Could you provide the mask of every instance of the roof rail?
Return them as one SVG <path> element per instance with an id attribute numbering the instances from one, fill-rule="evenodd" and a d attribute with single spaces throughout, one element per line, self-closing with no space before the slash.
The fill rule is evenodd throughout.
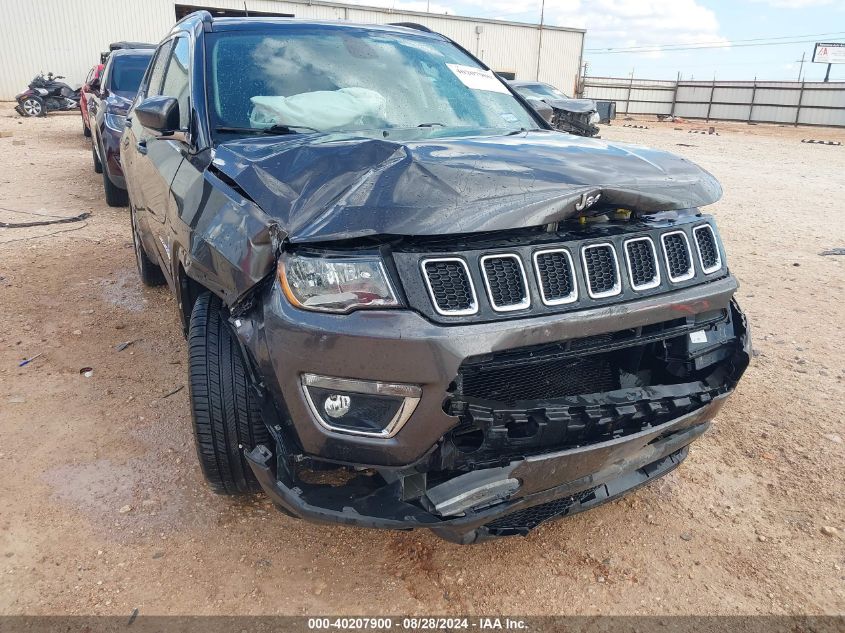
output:
<path id="1" fill-rule="evenodd" d="M 417 23 L 409 22 L 399 22 L 397 23 L 389 23 L 388 26 L 395 26 L 408 28 L 416 30 L 431 33 L 435 32 L 423 25 Z"/>
<path id="2" fill-rule="evenodd" d="M 188 14 L 176 23 L 177 25 L 188 20 L 198 20 L 203 23 L 207 24 L 211 24 L 213 19 L 211 13 L 206 10 L 198 10 Z"/>

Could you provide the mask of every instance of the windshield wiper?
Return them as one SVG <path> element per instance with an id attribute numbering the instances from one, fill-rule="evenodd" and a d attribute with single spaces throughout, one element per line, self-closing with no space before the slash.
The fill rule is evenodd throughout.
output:
<path id="1" fill-rule="evenodd" d="M 443 124 L 438 122 L 434 122 L 430 123 L 422 123 L 417 126 L 417 127 L 421 128 L 428 127 L 433 127 L 437 126 L 442 127 L 447 127 Z"/>
<path id="2" fill-rule="evenodd" d="M 307 126 L 275 124 L 264 128 L 237 127 L 231 126 L 219 126 L 215 128 L 215 132 L 220 133 L 233 133 L 256 134 L 274 134 L 278 135 L 295 134 L 299 133 L 298 130 L 308 130 L 317 133 L 321 131 Z"/>

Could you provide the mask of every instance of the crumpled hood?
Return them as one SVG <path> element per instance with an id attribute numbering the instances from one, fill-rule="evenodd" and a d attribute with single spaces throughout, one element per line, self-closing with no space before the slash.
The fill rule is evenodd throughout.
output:
<path id="1" fill-rule="evenodd" d="M 481 232 L 543 225 L 563 220 L 581 212 L 583 197 L 601 193 L 601 201 L 621 208 L 657 211 L 701 207 L 721 198 L 721 187 L 713 176 L 689 161 L 666 152 L 542 130 L 509 135 L 431 138 L 431 131 L 421 130 L 414 141 L 329 135 L 306 135 L 245 139 L 221 144 L 216 148 L 213 166 L 237 183 L 293 242 L 336 240 L 374 235 L 436 235 Z"/>
<path id="2" fill-rule="evenodd" d="M 591 99 L 543 99 L 544 102 L 556 109 L 579 114 L 597 111 L 597 106 L 595 101 Z"/>

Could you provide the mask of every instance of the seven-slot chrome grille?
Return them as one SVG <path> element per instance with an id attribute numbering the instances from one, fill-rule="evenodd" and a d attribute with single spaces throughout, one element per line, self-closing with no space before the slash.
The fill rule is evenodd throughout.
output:
<path id="1" fill-rule="evenodd" d="M 559 244 L 516 244 L 511 248 L 477 248 L 448 254 L 426 255 L 403 252 L 394 253 L 396 264 L 407 288 L 410 303 L 425 313 L 434 309 L 433 318 L 465 316 L 472 321 L 540 314 L 635 298 L 639 294 L 653 294 L 706 281 L 713 274 L 724 269 L 719 241 L 709 222 L 696 225 L 681 225 L 626 234 L 620 232 L 603 240 L 592 238 L 569 240 Z M 408 276 L 409 265 L 422 272 L 422 286 Z"/>

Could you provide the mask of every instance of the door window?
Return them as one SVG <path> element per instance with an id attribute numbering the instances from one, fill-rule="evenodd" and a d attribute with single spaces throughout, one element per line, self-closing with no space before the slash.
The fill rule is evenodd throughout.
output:
<path id="1" fill-rule="evenodd" d="M 176 98 L 179 103 L 180 129 L 184 130 L 188 128 L 190 109 L 189 54 L 190 48 L 188 38 L 181 37 L 176 39 L 167 67 L 161 92 L 162 95 Z"/>
<path id="2" fill-rule="evenodd" d="M 156 96 L 161 94 L 160 90 L 168 57 L 169 52 L 172 45 L 172 41 L 168 41 L 161 45 L 158 50 L 150 72 L 146 96 Z"/>

